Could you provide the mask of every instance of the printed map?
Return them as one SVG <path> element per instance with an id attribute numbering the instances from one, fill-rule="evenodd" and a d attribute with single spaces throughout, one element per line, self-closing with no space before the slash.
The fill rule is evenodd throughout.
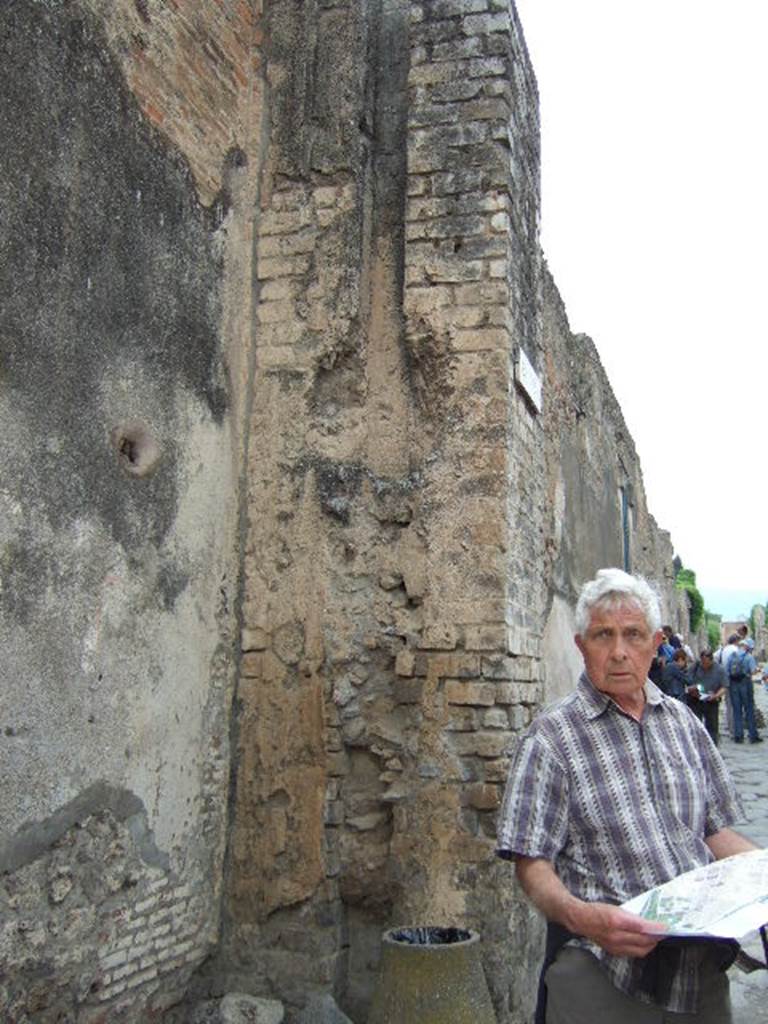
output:
<path id="1" fill-rule="evenodd" d="M 623 909 L 664 925 L 664 933 L 670 936 L 699 935 L 737 939 L 757 930 L 768 922 L 768 849 L 740 854 L 691 871 L 644 893 L 622 905 Z"/>

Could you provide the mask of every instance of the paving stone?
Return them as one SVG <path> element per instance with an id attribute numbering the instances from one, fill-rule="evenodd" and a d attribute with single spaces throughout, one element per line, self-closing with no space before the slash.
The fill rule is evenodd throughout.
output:
<path id="1" fill-rule="evenodd" d="M 221 1020 L 222 1024 L 281 1024 L 284 1017 L 284 1007 L 279 1001 L 251 996 L 239 993 L 229 993 L 222 999 L 220 1007 Z"/>
<path id="2" fill-rule="evenodd" d="M 720 750 L 732 774 L 743 801 L 745 817 L 734 827 L 760 846 L 768 846 L 768 802 L 765 798 L 768 794 L 768 735 L 765 743 L 754 745 L 747 743 L 737 745 L 726 733 L 721 735 Z M 768 969 L 747 974 L 734 966 L 729 972 L 733 1010 L 733 1024 L 768 1024 Z M 763 960 L 762 944 L 758 935 L 753 935 L 744 944 L 745 950 L 757 959 Z M 768 695 L 762 686 L 755 685 L 755 704 L 764 714 L 768 713 Z"/>
<path id="3" fill-rule="evenodd" d="M 298 1017 L 296 1024 L 352 1024 L 351 1020 L 339 1008 L 330 994 L 312 997 Z"/>

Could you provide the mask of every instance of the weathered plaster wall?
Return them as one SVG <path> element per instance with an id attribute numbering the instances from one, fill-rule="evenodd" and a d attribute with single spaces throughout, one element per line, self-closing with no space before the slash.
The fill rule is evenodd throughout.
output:
<path id="1" fill-rule="evenodd" d="M 183 993 L 187 978 L 217 939 L 229 765 L 228 739 L 238 573 L 237 550 L 240 423 L 249 344 L 250 228 L 254 176 L 248 162 L 258 150 L 254 91 L 236 72 L 250 58 L 251 4 L 198 3 L 192 20 L 176 3 L 14 2 L 0 8 L 0 430 L 0 667 L 2 771 L 0 781 L 0 1016 L 7 1021 L 145 1019 Z"/>

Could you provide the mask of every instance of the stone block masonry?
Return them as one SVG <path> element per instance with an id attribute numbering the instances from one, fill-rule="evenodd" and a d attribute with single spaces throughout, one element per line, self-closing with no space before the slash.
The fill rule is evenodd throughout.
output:
<path id="1" fill-rule="evenodd" d="M 513 364 L 518 345 L 539 364 L 537 212 L 538 158 L 534 103 L 516 102 L 515 91 L 530 87 L 531 75 L 514 12 L 505 6 L 389 3 L 344 8 L 345 59 L 337 65 L 341 82 L 366 81 L 366 89 L 342 109 L 312 122 L 302 114 L 311 100 L 283 45 L 291 33 L 306 33 L 318 61 L 337 55 L 339 23 L 324 15 L 312 32 L 294 23 L 290 7 L 275 5 L 271 19 L 273 103 L 270 185 L 264 191 L 258 242 L 257 376 L 251 430 L 238 778 L 229 879 L 229 949 L 251 944 L 253 965 L 286 1000 L 333 977 L 351 1014 L 363 1020 L 375 971 L 378 935 L 393 920 L 463 921 L 486 932 L 489 963 L 501 964 L 510 942 L 500 921 L 523 913 L 508 877 L 500 886 L 493 854 L 494 819 L 512 745 L 541 698 L 539 618 L 516 615 L 528 566 L 511 559 L 518 521 L 510 518 L 510 491 L 537 474 L 537 436 L 530 412 L 514 391 Z M 521 1015 L 524 999 L 509 963 L 494 978 L 496 999 Z M 332 163 L 314 158 L 314 139 L 341 139 Z M 355 140 L 340 127 L 342 117 L 371 128 Z"/>
<path id="2" fill-rule="evenodd" d="M 422 701 L 419 756 L 437 766 L 431 786 L 405 788 L 409 795 L 396 817 L 407 873 L 421 877 L 422 885 L 403 899 L 408 920 L 431 915 L 463 920 L 482 931 L 494 1000 L 514 1019 L 522 1019 L 527 995 L 505 951 L 510 942 L 505 923 L 524 914 L 509 877 L 500 876 L 493 858 L 495 813 L 516 734 L 527 725 L 540 694 L 540 631 L 547 590 L 540 567 L 545 505 L 539 499 L 543 462 L 540 426 L 514 382 L 514 361 L 521 347 L 533 365 L 540 368 L 540 255 L 537 244 L 539 165 L 536 91 L 515 11 L 507 4 L 412 4 L 404 306 L 407 342 L 412 352 L 441 349 L 450 390 L 441 407 L 438 460 L 425 474 L 441 500 L 428 509 L 428 578 L 433 581 L 424 602 L 424 625 L 455 639 L 445 650 L 483 652 L 482 659 L 460 679 L 440 664 L 447 654 L 428 653 L 426 708 Z M 521 929 L 515 944 L 528 942 Z"/>

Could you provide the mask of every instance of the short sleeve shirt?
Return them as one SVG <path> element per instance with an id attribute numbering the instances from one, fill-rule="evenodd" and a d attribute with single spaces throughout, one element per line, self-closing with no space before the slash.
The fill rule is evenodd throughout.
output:
<path id="1" fill-rule="evenodd" d="M 738 820 L 742 812 L 729 772 L 702 725 L 682 702 L 665 697 L 651 681 L 645 683 L 646 707 L 641 722 L 634 720 L 582 675 L 574 693 L 542 712 L 521 740 L 512 763 L 499 819 L 498 853 L 548 859 L 566 888 L 581 900 L 620 904 L 650 888 L 714 860 L 705 839 Z M 646 998 L 636 988 L 641 961 L 610 955 L 584 938 L 578 941 L 596 955 L 617 987 L 638 998 Z M 692 1012 L 697 1008 L 697 958 L 683 956 L 665 1008 L 677 1012 Z"/>
<path id="2" fill-rule="evenodd" d="M 700 687 L 704 693 L 710 694 L 715 693 L 728 686 L 728 679 L 722 666 L 715 662 L 706 671 L 699 661 L 694 669 L 692 677 L 692 682 Z"/>

